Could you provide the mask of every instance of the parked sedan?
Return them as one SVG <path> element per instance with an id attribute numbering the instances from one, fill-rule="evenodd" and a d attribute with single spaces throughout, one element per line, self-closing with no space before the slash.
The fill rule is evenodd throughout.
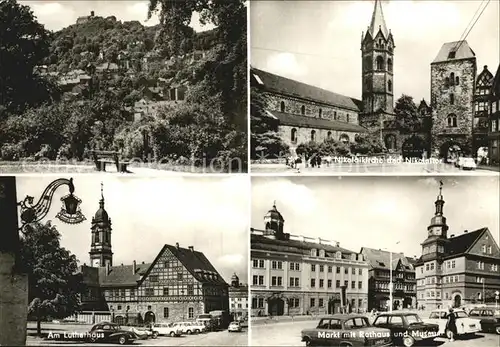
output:
<path id="1" fill-rule="evenodd" d="M 360 315 L 354 315 L 338 314 L 321 318 L 316 328 L 312 329 L 306 329 L 301 332 L 301 340 L 306 343 L 306 346 L 313 346 L 317 345 L 322 346 L 327 345 L 344 346 L 389 346 L 392 344 L 391 339 L 391 331 L 387 329 L 370 326 L 368 319 Z"/>
<path id="2" fill-rule="evenodd" d="M 152 326 L 152 329 L 156 330 L 157 331 L 159 335 L 174 337 L 177 337 L 182 335 L 182 330 L 180 327 L 176 326 L 175 327 L 173 323 L 157 323 Z"/>
<path id="3" fill-rule="evenodd" d="M 418 315 L 414 313 L 396 312 L 391 313 L 383 313 L 377 316 L 373 324 L 373 326 L 389 329 L 391 332 L 393 345 L 398 345 L 402 344 L 407 347 L 411 347 L 418 342 L 428 342 L 433 340 L 438 335 L 439 327 L 437 324 L 432 324 L 424 323 Z"/>
<path id="4" fill-rule="evenodd" d="M 238 322 L 234 321 L 230 323 L 228 327 L 228 332 L 241 332 L 242 330 L 241 324 Z"/>
<path id="5" fill-rule="evenodd" d="M 476 318 L 480 319 L 481 330 L 484 332 L 494 332 L 500 335 L 500 309 L 497 309 L 489 307 L 482 307 L 478 308 L 473 308 L 469 313 L 470 318 Z"/>
<path id="6" fill-rule="evenodd" d="M 94 325 L 88 334 L 90 341 L 93 342 L 105 343 L 107 342 L 123 344 L 130 343 L 138 339 L 135 333 L 122 329 L 118 324 L 110 322 L 102 322 Z"/>
<path id="7" fill-rule="evenodd" d="M 474 334 L 481 331 L 481 327 L 479 321 L 476 319 L 469 318 L 469 317 L 465 311 L 456 309 L 452 311 L 455 315 L 456 319 L 457 335 L 463 335 Z M 439 326 L 439 335 L 448 335 L 446 330 L 447 316 L 450 311 L 443 309 L 438 309 L 433 311 L 432 311 L 428 319 L 422 320 L 427 323 L 438 324 Z"/>
<path id="8" fill-rule="evenodd" d="M 456 166 L 461 169 L 466 170 L 475 170 L 477 167 L 476 163 L 474 159 L 475 158 L 465 157 L 460 157 L 456 163 Z"/>

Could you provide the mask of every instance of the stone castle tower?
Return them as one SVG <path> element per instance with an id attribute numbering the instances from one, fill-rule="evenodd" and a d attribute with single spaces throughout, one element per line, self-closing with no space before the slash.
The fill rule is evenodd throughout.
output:
<path id="1" fill-rule="evenodd" d="M 91 226 L 91 249 L 89 253 L 90 257 L 90 263 L 92 267 L 97 267 L 112 266 L 112 258 L 113 254 L 111 248 L 111 221 L 104 207 L 103 186 L 101 182 L 101 199 L 99 203 L 99 208 L 92 219 Z"/>
<path id="2" fill-rule="evenodd" d="M 431 99 L 432 115 L 431 146 L 433 152 L 446 160 L 452 159 L 462 154 L 470 154 L 472 142 L 472 136 L 474 113 L 474 91 L 477 68 L 475 54 L 466 41 L 444 43 L 437 56 L 431 64 Z"/>
<path id="3" fill-rule="evenodd" d="M 362 94 L 363 112 L 360 116 L 360 125 L 367 127 L 370 131 L 375 132 L 379 131 L 382 137 L 381 131 L 384 121 L 393 119 L 394 99 L 393 95 L 394 85 L 394 75 L 393 71 L 394 59 L 394 50 L 395 46 L 392 34 L 388 29 L 383 15 L 382 6 L 380 0 L 376 0 L 371 21 L 366 33 L 362 33 L 361 45 L 362 59 Z"/>

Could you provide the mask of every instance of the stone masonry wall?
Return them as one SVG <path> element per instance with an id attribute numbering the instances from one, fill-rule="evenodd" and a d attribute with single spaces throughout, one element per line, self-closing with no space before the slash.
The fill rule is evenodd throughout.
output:
<path id="1" fill-rule="evenodd" d="M 265 94 L 267 101 L 267 109 L 275 111 L 280 111 L 280 105 L 281 101 L 285 101 L 285 112 L 292 114 L 301 115 L 301 107 L 305 105 L 305 116 L 315 118 L 319 118 L 331 120 L 335 119 L 340 121 L 347 122 L 347 118 L 349 118 L 349 123 L 358 124 L 358 112 L 356 111 L 313 102 L 270 93 Z M 321 117 L 319 117 L 319 109 L 323 110 L 322 111 Z"/>
<path id="2" fill-rule="evenodd" d="M 146 312 L 149 311 L 148 307 L 151 306 L 150 310 L 155 314 L 156 322 L 169 322 L 190 321 L 196 319 L 201 314 L 205 313 L 204 303 L 200 301 L 184 302 L 149 302 L 143 301 L 139 303 L 124 302 L 112 304 L 113 311 L 115 317 L 127 315 L 126 314 L 127 305 L 130 308 L 128 312 L 129 316 L 135 315 L 139 312 L 143 319 Z M 189 308 L 193 308 L 194 312 L 194 318 L 190 319 L 189 316 Z M 164 308 L 168 308 L 168 317 L 164 317 Z M 122 309 L 117 309 L 119 304 Z"/>
<path id="3" fill-rule="evenodd" d="M 0 253 L 0 346 L 20 346 L 26 344 L 26 329 L 28 309 L 28 275 L 13 274 L 12 269 L 14 265 L 14 255 L 7 253 Z"/>
<path id="4" fill-rule="evenodd" d="M 440 63 L 431 65 L 431 105 L 433 109 L 433 125 L 431 133 L 432 141 L 432 151 L 439 150 L 446 143 L 452 141 L 458 142 L 463 146 L 471 146 L 473 121 L 474 114 L 473 109 L 473 103 L 474 89 L 476 74 L 476 63 L 475 59 L 469 59 L 465 60 L 458 60 Z M 450 77 L 451 73 L 459 77 L 459 85 L 454 85 L 446 86 L 445 81 L 446 77 Z M 452 127 L 448 126 L 447 117 L 451 114 L 457 115 L 457 127 Z M 451 105 L 450 95 L 454 94 L 454 103 Z"/>

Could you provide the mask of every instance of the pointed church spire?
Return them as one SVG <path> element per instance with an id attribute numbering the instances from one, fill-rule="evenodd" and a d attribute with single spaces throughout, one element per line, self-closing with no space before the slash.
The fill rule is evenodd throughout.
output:
<path id="1" fill-rule="evenodd" d="M 384 38 L 388 38 L 389 34 L 383 14 L 381 2 L 380 0 L 376 0 L 375 3 L 374 10 L 372 16 L 371 23 L 369 28 L 369 32 L 374 39 L 380 29 L 381 30 L 383 35 L 384 35 Z"/>
<path id="2" fill-rule="evenodd" d="M 100 207 L 100 208 L 104 208 L 104 202 L 103 187 L 103 182 L 101 182 L 101 198 L 99 203 Z"/>

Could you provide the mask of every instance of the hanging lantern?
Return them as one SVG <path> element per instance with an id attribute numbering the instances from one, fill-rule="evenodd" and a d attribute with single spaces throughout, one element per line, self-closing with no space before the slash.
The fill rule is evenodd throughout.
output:
<path id="1" fill-rule="evenodd" d="M 79 207 L 81 200 L 71 193 L 61 198 L 63 205 L 60 211 L 56 216 L 59 220 L 68 224 L 78 224 L 86 220 L 85 216 L 82 213 Z"/>

